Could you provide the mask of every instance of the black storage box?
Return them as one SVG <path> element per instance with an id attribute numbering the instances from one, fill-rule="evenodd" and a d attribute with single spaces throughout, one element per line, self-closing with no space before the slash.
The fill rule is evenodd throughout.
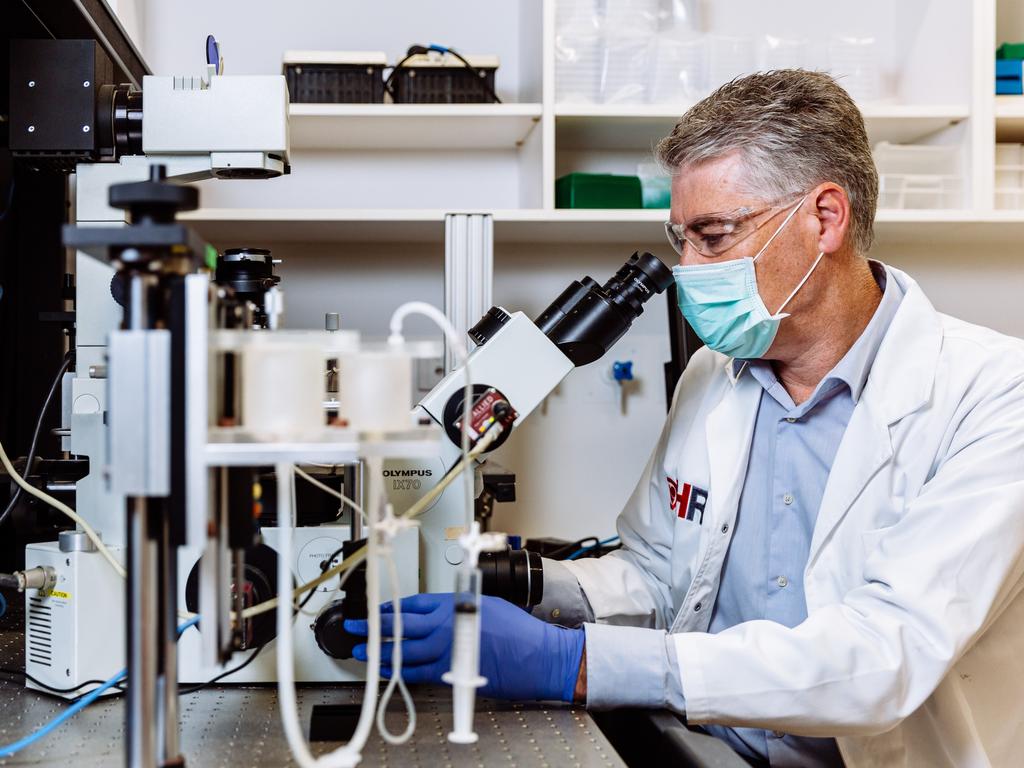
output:
<path id="1" fill-rule="evenodd" d="M 383 71 L 386 65 L 386 54 L 380 52 L 287 51 L 283 61 L 283 72 L 286 78 L 291 103 L 382 103 L 384 99 Z"/>
<path id="2" fill-rule="evenodd" d="M 498 66 L 497 56 L 466 56 L 467 61 L 473 66 L 468 67 L 457 58 L 449 54 L 422 54 L 411 57 L 393 75 L 392 87 L 395 103 L 494 103 L 495 75 Z"/>

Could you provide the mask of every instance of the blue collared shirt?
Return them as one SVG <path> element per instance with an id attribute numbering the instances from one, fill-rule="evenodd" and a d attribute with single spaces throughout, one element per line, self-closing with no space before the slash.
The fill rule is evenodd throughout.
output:
<path id="1" fill-rule="evenodd" d="M 859 338 L 806 401 L 797 406 L 776 377 L 769 361 L 747 362 L 747 370 L 763 387 L 734 533 L 724 564 L 709 630 L 712 634 L 749 620 L 771 620 L 793 628 L 807 618 L 803 578 L 817 515 L 834 457 L 865 384 L 878 349 L 904 294 L 880 263 L 871 262 L 872 271 L 883 292 L 879 306 Z M 706 730 L 730 744 L 740 754 L 769 762 L 773 766 L 843 766 L 834 739 L 799 737 L 755 729 L 706 726 Z M 736 371 L 744 363 L 736 360 Z"/>

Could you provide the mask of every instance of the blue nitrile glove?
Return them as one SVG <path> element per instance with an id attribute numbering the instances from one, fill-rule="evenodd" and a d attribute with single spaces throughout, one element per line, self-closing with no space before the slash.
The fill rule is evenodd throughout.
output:
<path id="1" fill-rule="evenodd" d="M 503 599 L 482 595 L 481 609 L 480 674 L 487 678 L 487 684 L 481 691 L 482 695 L 513 700 L 549 700 L 572 701 L 584 645 L 584 630 L 549 625 Z M 454 597 L 452 593 L 415 595 L 401 600 L 403 640 L 402 645 L 402 676 L 408 683 L 440 683 L 442 674 L 450 670 L 454 614 Z M 386 603 L 381 606 L 382 637 L 390 637 L 393 631 L 393 604 Z M 390 677 L 393 642 L 382 643 L 382 676 Z M 344 629 L 353 634 L 366 636 L 368 632 L 367 620 L 345 620 Z M 356 659 L 366 661 L 367 644 L 359 644 L 352 651 Z"/>

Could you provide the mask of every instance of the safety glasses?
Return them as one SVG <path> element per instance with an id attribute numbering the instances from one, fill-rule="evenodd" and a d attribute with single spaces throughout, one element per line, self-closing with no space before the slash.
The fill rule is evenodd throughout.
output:
<path id="1" fill-rule="evenodd" d="M 689 222 L 677 223 L 665 221 L 665 229 L 668 240 L 677 254 L 682 255 L 685 242 L 704 257 L 715 257 L 721 255 L 747 239 L 768 222 L 778 213 L 790 206 L 798 196 L 805 193 L 798 193 L 786 198 L 784 202 L 779 202 L 759 208 L 742 207 L 728 212 L 702 214 Z"/>

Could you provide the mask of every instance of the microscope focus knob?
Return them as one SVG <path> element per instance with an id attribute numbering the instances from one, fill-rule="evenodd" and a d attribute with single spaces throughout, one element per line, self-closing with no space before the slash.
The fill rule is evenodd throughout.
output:
<path id="1" fill-rule="evenodd" d="M 351 659 L 354 646 L 365 641 L 365 638 L 349 634 L 344 628 L 344 617 L 342 609 L 343 600 L 336 600 L 323 608 L 317 616 L 311 627 L 318 645 L 325 654 L 336 659 Z"/>

